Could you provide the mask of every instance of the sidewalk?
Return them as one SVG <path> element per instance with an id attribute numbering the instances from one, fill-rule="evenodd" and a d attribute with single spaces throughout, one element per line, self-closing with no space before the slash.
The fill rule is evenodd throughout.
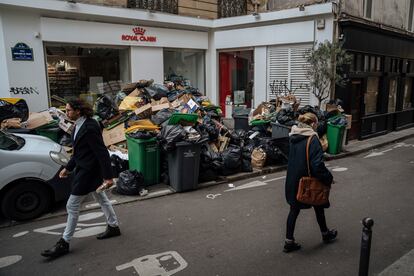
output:
<path id="1" fill-rule="evenodd" d="M 352 141 L 344 147 L 342 153 L 335 155 L 325 154 L 326 160 L 331 160 L 338 159 L 358 154 L 393 143 L 398 142 L 411 137 L 414 137 L 414 127 L 411 128 L 394 132 L 384 135 L 361 141 Z M 159 184 L 148 187 L 148 194 L 144 196 L 130 196 L 120 195 L 114 192 L 108 191 L 107 193 L 114 205 L 122 204 L 164 196 L 175 193 L 170 187 L 169 185 Z M 252 178 L 258 176 L 277 172 L 285 170 L 286 166 L 269 166 L 260 170 L 254 169 L 253 172 L 241 173 L 225 177 L 221 177 L 220 180 L 203 183 L 199 183 L 199 188 L 201 189 L 209 186 L 232 182 L 244 179 Z M 85 202 L 82 207 L 81 212 L 100 208 L 98 203 L 95 203 L 92 197 L 89 198 Z M 43 220 L 48 218 L 66 215 L 66 211 L 63 207 L 58 211 L 44 215 L 36 220 Z M 13 225 L 16 222 L 8 222 L 6 223 L 0 223 L 0 228 Z"/>

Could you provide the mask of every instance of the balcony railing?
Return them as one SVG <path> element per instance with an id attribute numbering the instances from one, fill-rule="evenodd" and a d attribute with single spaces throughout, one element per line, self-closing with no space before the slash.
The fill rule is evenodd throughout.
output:
<path id="1" fill-rule="evenodd" d="M 174 14 L 178 14 L 178 0 L 128 0 L 127 3 L 127 7 L 130 8 L 143 9 L 152 11 L 156 11 Z"/>
<path id="2" fill-rule="evenodd" d="M 247 13 L 247 1 L 245 0 L 218 0 L 218 18 L 232 17 L 237 16 L 246 15 Z"/>

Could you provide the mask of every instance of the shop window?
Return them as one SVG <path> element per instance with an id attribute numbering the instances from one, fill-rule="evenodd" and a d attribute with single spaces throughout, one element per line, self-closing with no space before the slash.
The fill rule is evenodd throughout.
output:
<path id="1" fill-rule="evenodd" d="M 64 105 L 64 102 L 74 98 L 81 98 L 93 105 L 99 95 L 104 94 L 116 95 L 121 89 L 122 84 L 129 82 L 129 56 L 127 48 L 116 48 L 88 47 L 65 45 L 46 45 L 46 53 L 48 78 L 51 101 L 51 105 L 58 107 Z"/>
<path id="2" fill-rule="evenodd" d="M 367 90 L 364 96 L 365 110 L 365 115 L 369 115 L 377 113 L 377 105 L 379 90 L 379 78 L 377 77 L 371 77 L 367 78 Z"/>
<path id="3" fill-rule="evenodd" d="M 412 108 L 412 103 L 413 85 L 413 78 L 408 78 L 405 80 L 404 89 L 403 108 L 403 109 L 407 109 Z"/>
<path id="4" fill-rule="evenodd" d="M 388 113 L 396 112 L 395 111 L 396 107 L 397 91 L 398 83 L 396 79 L 391 79 L 389 83 L 389 87 L 388 102 Z"/>
<path id="5" fill-rule="evenodd" d="M 181 82 L 183 86 L 190 86 L 199 89 L 201 93 L 205 93 L 205 78 L 204 51 L 200 50 L 174 49 L 164 49 L 164 77 L 165 81 Z"/>

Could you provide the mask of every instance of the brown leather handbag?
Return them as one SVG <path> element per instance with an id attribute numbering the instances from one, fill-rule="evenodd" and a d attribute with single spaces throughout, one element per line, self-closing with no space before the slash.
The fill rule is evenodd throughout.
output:
<path id="1" fill-rule="evenodd" d="M 307 167 L 308 171 L 308 176 L 305 176 L 300 179 L 299 184 L 298 191 L 296 197 L 297 201 L 305 204 L 312 205 L 323 205 L 329 202 L 329 197 L 330 187 L 322 183 L 316 178 L 311 176 L 310 166 L 309 161 L 309 150 L 310 142 L 313 136 L 310 136 L 307 141 L 306 150 Z"/>

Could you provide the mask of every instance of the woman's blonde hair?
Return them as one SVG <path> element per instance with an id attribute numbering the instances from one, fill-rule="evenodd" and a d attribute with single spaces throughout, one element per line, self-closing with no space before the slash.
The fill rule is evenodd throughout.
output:
<path id="1" fill-rule="evenodd" d="M 312 113 L 309 112 L 298 116 L 298 121 L 305 124 L 310 125 L 313 123 L 317 123 L 318 121 L 318 119 L 316 115 Z"/>

